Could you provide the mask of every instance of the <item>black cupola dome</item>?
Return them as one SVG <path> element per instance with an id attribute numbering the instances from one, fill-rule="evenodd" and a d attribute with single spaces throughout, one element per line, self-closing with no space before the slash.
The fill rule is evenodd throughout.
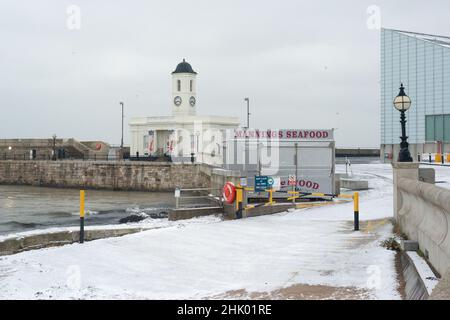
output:
<path id="1" fill-rule="evenodd" d="M 172 74 L 179 73 L 187 73 L 198 74 L 192 68 L 192 66 L 183 59 L 183 62 L 179 63 L 176 68 L 175 71 L 172 72 Z"/>

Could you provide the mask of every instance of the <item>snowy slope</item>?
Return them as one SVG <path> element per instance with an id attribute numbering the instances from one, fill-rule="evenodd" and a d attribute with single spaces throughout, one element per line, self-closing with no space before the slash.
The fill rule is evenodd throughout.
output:
<path id="1" fill-rule="evenodd" d="M 352 203 L 296 211 L 234 221 L 221 221 L 217 219 L 193 219 L 182 224 L 166 224 L 160 228 L 118 238 L 104 239 L 86 243 L 26 252 L 0 258 L 0 299 L 92 299 L 135 299 L 202 298 L 219 297 L 227 292 L 242 290 L 246 292 L 267 292 L 300 284 L 319 285 L 335 287 L 355 288 L 363 292 L 363 298 L 384 299 L 400 299 L 394 261 L 395 253 L 379 246 L 380 241 L 392 236 L 392 227 L 388 218 L 392 217 L 392 173 L 389 165 L 352 165 L 354 175 L 370 178 L 369 184 L 372 189 L 361 193 L 360 215 L 362 220 L 375 220 L 370 227 L 363 224 L 360 232 L 352 231 Z M 438 179 L 448 179 L 450 175 L 443 171 Z"/>

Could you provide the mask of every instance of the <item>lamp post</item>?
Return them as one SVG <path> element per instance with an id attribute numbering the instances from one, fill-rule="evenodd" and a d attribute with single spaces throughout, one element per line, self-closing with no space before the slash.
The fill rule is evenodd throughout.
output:
<path id="1" fill-rule="evenodd" d="M 122 114 L 122 123 L 121 130 L 122 128 L 121 133 L 121 150 L 123 147 L 123 127 L 124 111 L 124 103 L 122 102 L 120 102 Z"/>
<path id="2" fill-rule="evenodd" d="M 249 109 L 249 99 L 248 97 L 243 100 L 247 102 L 247 127 L 245 128 L 249 129 L 249 118 L 250 114 Z"/>
<path id="3" fill-rule="evenodd" d="M 409 145 L 407 141 L 406 130 L 405 126 L 406 122 L 405 112 L 410 108 L 411 104 L 411 100 L 406 94 L 404 90 L 403 83 L 401 85 L 399 93 L 395 99 L 393 103 L 395 108 L 401 113 L 400 120 L 402 132 L 401 139 L 400 147 L 400 151 L 398 157 L 398 162 L 413 162 L 408 146 Z"/>
<path id="4" fill-rule="evenodd" d="M 245 128 L 245 137 L 244 156 L 244 165 L 243 170 L 246 171 L 247 159 L 251 158 L 248 156 L 247 158 L 247 154 L 249 154 L 248 148 L 249 150 L 248 143 L 247 131 L 249 128 L 249 118 L 250 114 L 249 109 L 249 99 L 247 96 L 244 100 L 247 104 L 247 125 Z"/>
<path id="5" fill-rule="evenodd" d="M 120 158 L 123 159 L 123 131 L 124 127 L 123 123 L 124 119 L 124 104 L 123 102 L 119 102 L 119 103 L 121 106 L 122 115 L 121 124 L 121 137 L 120 154 Z"/>

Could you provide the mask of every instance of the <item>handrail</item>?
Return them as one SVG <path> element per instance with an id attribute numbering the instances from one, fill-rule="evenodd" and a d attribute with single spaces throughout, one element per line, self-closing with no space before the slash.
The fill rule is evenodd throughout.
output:
<path id="1" fill-rule="evenodd" d="M 178 190 L 183 191 L 198 191 L 215 190 L 222 190 L 222 188 L 196 188 L 184 189 L 178 188 Z"/>

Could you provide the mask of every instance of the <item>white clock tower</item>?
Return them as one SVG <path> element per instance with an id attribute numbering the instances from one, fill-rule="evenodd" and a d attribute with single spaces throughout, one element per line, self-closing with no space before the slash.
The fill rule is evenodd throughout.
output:
<path id="1" fill-rule="evenodd" d="M 196 116 L 196 77 L 197 73 L 193 70 L 190 64 L 183 59 L 183 62 L 179 63 L 176 68 L 172 73 L 172 110 L 173 115 L 187 115 Z"/>
<path id="2" fill-rule="evenodd" d="M 197 98 L 196 73 L 190 64 L 183 59 L 172 73 L 172 91 L 171 102 L 172 114 L 167 116 L 156 116 L 138 117 L 130 119 L 131 141 L 130 151 L 132 156 L 138 159 L 145 159 L 165 161 L 171 161 L 175 163 L 191 163 L 193 159 L 197 163 L 206 163 L 212 165 L 221 165 L 223 161 L 223 149 L 222 144 L 227 129 L 233 130 L 239 126 L 239 119 L 235 117 L 207 115 L 198 115 L 196 111 Z M 153 106 L 158 109 L 163 106 Z"/>

